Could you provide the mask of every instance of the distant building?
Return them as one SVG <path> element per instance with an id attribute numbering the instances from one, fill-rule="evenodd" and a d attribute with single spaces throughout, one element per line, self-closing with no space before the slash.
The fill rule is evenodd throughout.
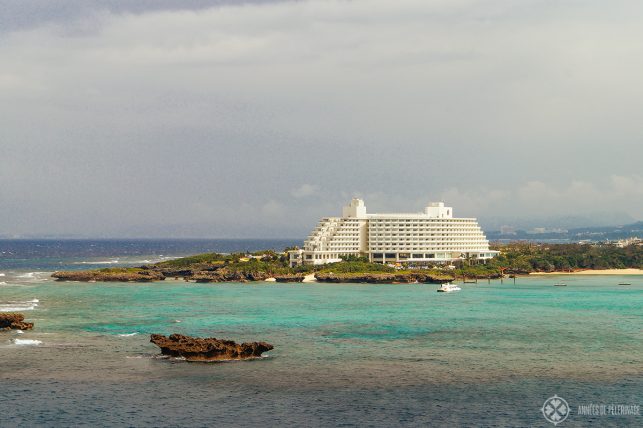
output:
<path id="1" fill-rule="evenodd" d="M 453 218 L 453 208 L 444 206 L 443 202 L 431 203 L 420 213 L 368 214 L 363 200 L 354 198 L 343 210 L 342 216 L 323 218 L 305 241 L 303 250 L 289 251 L 291 266 L 302 264 L 322 264 L 338 262 L 347 256 L 367 256 L 371 262 L 388 263 L 405 263 L 424 264 L 447 263 L 465 259 L 483 262 L 496 256 L 499 252 L 489 250 L 488 241 L 475 218 Z"/>
<path id="2" fill-rule="evenodd" d="M 632 237 L 630 238 L 616 241 L 616 246 L 622 248 L 629 247 L 627 246 L 634 245 L 643 245 L 643 240 L 637 237 Z"/>

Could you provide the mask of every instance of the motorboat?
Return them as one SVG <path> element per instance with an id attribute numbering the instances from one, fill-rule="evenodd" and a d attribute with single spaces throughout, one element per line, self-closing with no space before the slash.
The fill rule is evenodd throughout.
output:
<path id="1" fill-rule="evenodd" d="M 442 285 L 437 291 L 440 292 L 449 292 L 460 291 L 461 289 L 460 287 L 454 284 L 448 282 L 443 284 Z"/>
<path id="2" fill-rule="evenodd" d="M 565 286 L 568 285 L 563 282 L 558 282 L 553 285 L 555 286 Z"/>

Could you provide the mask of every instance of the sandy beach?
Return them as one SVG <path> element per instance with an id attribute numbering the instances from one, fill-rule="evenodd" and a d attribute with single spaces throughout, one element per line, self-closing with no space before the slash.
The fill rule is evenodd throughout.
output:
<path id="1" fill-rule="evenodd" d="M 625 269 L 613 269 L 591 270 L 581 270 L 569 272 L 565 271 L 543 272 L 533 272 L 529 275 L 643 275 L 643 269 L 629 268 Z"/>

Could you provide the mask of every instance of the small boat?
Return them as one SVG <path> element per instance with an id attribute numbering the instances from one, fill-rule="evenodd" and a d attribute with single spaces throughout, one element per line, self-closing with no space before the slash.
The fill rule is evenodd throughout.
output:
<path id="1" fill-rule="evenodd" d="M 462 289 L 458 286 L 450 283 L 445 283 L 436 291 L 441 292 L 450 292 L 459 291 Z"/>
<path id="2" fill-rule="evenodd" d="M 619 283 L 617 284 L 619 285 L 631 285 L 631 283 L 623 282 Z"/>
<path id="3" fill-rule="evenodd" d="M 566 286 L 566 284 L 562 282 L 558 282 L 553 285 L 555 286 Z"/>

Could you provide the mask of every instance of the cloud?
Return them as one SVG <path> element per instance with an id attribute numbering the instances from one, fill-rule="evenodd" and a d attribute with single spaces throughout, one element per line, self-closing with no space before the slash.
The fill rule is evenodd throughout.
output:
<path id="1" fill-rule="evenodd" d="M 556 215 L 592 215 L 604 212 L 628 213 L 633 219 L 640 219 L 643 212 L 643 201 L 640 197 L 643 193 L 643 180 L 639 175 L 621 176 L 614 175 L 607 182 L 594 182 L 575 180 L 563 184 L 534 180 L 523 183 L 516 183 L 516 186 L 503 189 L 490 189 L 482 187 L 475 187 L 464 190 L 457 188 L 451 188 L 442 193 L 442 199 L 454 207 L 456 214 L 464 212 L 468 215 L 473 215 L 494 217 L 501 216 L 542 217 Z"/>
<path id="2" fill-rule="evenodd" d="M 295 189 L 291 190 L 291 195 L 296 198 L 301 198 L 313 195 L 318 190 L 318 186 L 314 185 L 306 184 L 302 184 L 302 185 Z"/>
<path id="3" fill-rule="evenodd" d="M 625 176 L 615 175 L 611 175 L 611 183 L 613 192 L 617 195 L 627 197 L 639 197 L 643 196 L 643 178 L 639 175 Z"/>
<path id="4" fill-rule="evenodd" d="M 262 205 L 260 211 L 262 215 L 270 217 L 274 217 L 283 216 L 286 212 L 286 207 L 281 203 L 274 200 L 270 200 Z"/>
<path id="5" fill-rule="evenodd" d="M 214 221 L 225 231 L 244 223 L 248 234 L 265 235 L 265 230 L 301 230 L 322 215 L 334 214 L 354 195 L 363 196 L 370 211 L 415 211 L 441 196 L 459 213 L 481 217 L 504 211 L 527 217 L 543 211 L 566 213 L 616 207 L 636 217 L 641 217 L 640 124 L 643 96 L 639 70 L 643 67 L 642 3 L 628 0 L 574 2 L 486 0 L 404 0 L 272 2 L 192 1 L 64 1 L 1 1 L 0 32 L 0 123 L 0 233 L 112 234 L 143 224 L 159 225 Z"/>

